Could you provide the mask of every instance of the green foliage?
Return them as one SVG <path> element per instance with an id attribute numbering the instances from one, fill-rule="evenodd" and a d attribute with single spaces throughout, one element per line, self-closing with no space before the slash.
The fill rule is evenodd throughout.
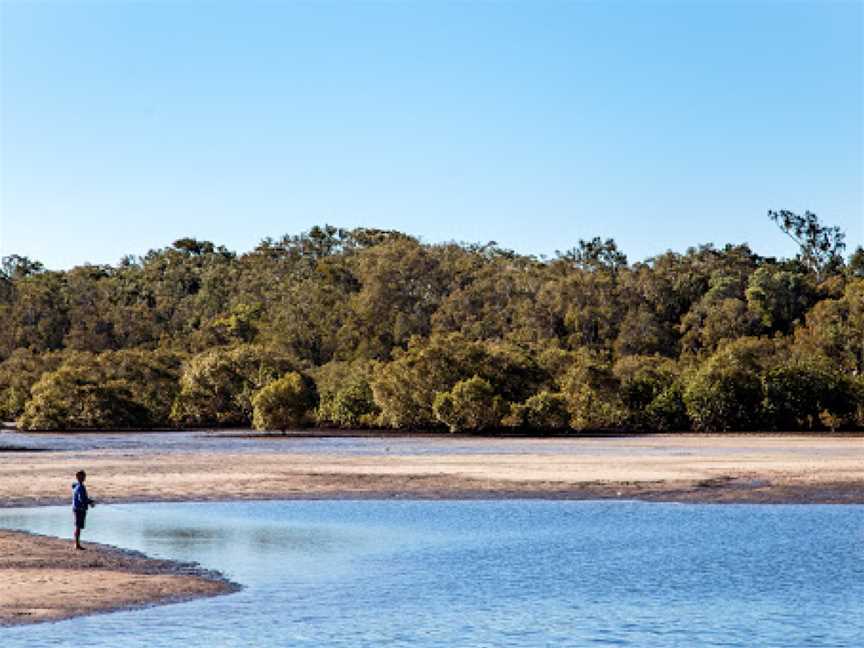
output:
<path id="1" fill-rule="evenodd" d="M 499 426 L 504 408 L 503 399 L 495 394 L 495 390 L 489 382 L 475 375 L 469 379 L 460 381 L 449 391 L 437 392 L 434 397 L 433 410 L 436 419 L 447 426 L 450 432 L 476 432 Z"/>
<path id="2" fill-rule="evenodd" d="M 616 356 L 621 357 L 631 355 L 673 354 L 676 343 L 674 333 L 664 323 L 654 311 L 646 305 L 642 304 L 627 311 L 622 320 L 613 347 Z"/>
<path id="3" fill-rule="evenodd" d="M 505 426 L 545 431 L 560 431 L 568 428 L 570 416 L 567 399 L 563 394 L 544 390 L 537 393 L 521 403 L 511 404 L 510 413 L 502 422 Z"/>
<path id="4" fill-rule="evenodd" d="M 513 258 L 496 249 L 485 249 L 483 254 L 469 260 L 462 258 L 445 260 L 454 263 L 470 264 L 470 272 L 460 269 L 467 278 L 452 289 L 432 316 L 433 332 L 458 332 L 472 340 L 506 340 L 521 344 L 532 344 L 553 339 L 555 335 L 549 321 L 535 306 L 535 295 L 543 283 L 543 267 L 534 260 Z M 463 251 L 453 256 L 466 257 Z"/>
<path id="5" fill-rule="evenodd" d="M 853 379 L 827 366 L 795 363 L 782 365 L 769 370 L 764 377 L 764 407 L 767 421 L 775 429 L 786 430 L 818 428 L 824 426 L 834 428 L 853 421 L 860 403 L 860 395 Z"/>
<path id="6" fill-rule="evenodd" d="M 864 246 L 859 245 L 850 257 L 847 266 L 847 273 L 851 278 L 864 279 Z"/>
<path id="7" fill-rule="evenodd" d="M 853 424 L 858 426 L 859 428 L 864 427 L 864 375 L 859 375 L 852 379 L 855 397 L 857 404 L 856 411 L 854 415 Z"/>
<path id="8" fill-rule="evenodd" d="M 345 359 L 357 356 L 353 347 L 347 351 L 353 342 L 344 343 L 340 342 L 354 335 L 346 321 L 350 312 L 349 303 L 353 293 L 351 289 L 353 282 L 342 274 L 342 269 L 335 268 L 333 263 L 321 263 L 323 272 L 317 276 L 303 279 L 280 289 L 279 302 L 271 307 L 272 317 L 270 324 L 263 332 L 262 337 L 271 347 L 315 365 L 322 365 L 334 359 L 341 349 L 346 350 L 341 354 Z"/>
<path id="9" fill-rule="evenodd" d="M 146 412 L 146 418 L 138 421 L 136 425 L 148 427 L 163 427 L 169 424 L 173 405 L 180 389 L 179 383 L 184 355 L 175 352 L 159 349 L 152 351 L 130 349 L 98 355 L 98 360 L 104 366 L 108 365 L 108 373 L 128 385 L 133 395 L 134 401 L 143 407 Z"/>
<path id="10" fill-rule="evenodd" d="M 560 289 L 565 297 L 563 301 L 563 325 L 566 342 L 573 349 L 583 347 L 599 350 L 608 349 L 617 335 L 622 313 L 622 304 L 618 297 L 617 279 L 615 275 L 604 272 L 583 272 L 576 271 L 563 280 Z"/>
<path id="11" fill-rule="evenodd" d="M 135 402 L 128 387 L 117 381 L 107 380 L 101 373 L 90 371 L 89 367 L 75 366 L 65 366 L 46 374 L 33 386 L 32 395 L 18 421 L 19 428 L 27 430 L 80 429 L 104 429 L 133 427 L 146 420 L 145 409 Z"/>
<path id="12" fill-rule="evenodd" d="M 675 382 L 659 392 L 645 409 L 645 417 L 647 421 L 646 429 L 663 432 L 688 430 L 691 426 L 684 400 L 683 388 L 679 382 Z"/>
<path id="13" fill-rule="evenodd" d="M 627 266 L 627 256 L 618 249 L 617 245 L 613 239 L 607 239 L 603 241 L 599 236 L 589 240 L 580 239 L 577 247 L 563 253 L 558 252 L 558 257 L 579 267 L 590 270 L 609 270 L 614 271 Z"/>
<path id="14" fill-rule="evenodd" d="M 0 419 L 18 416 L 28 424 L 46 427 L 208 425 L 249 425 L 253 416 L 253 396 L 272 381 L 301 368 L 314 377 L 322 396 L 315 417 L 323 425 L 425 428 L 442 425 L 435 408 L 435 395 L 442 392 L 441 413 L 458 428 L 463 419 L 453 389 L 474 377 L 486 383 L 507 412 L 505 424 L 527 429 L 621 429 L 644 430 L 789 428 L 816 429 L 864 425 L 864 408 L 859 397 L 864 361 L 864 251 L 856 250 L 844 266 L 842 231 L 822 225 L 811 213 L 772 212 L 773 220 L 802 247 L 796 259 L 762 258 L 745 245 L 704 245 L 630 264 L 612 239 L 592 238 L 550 260 L 517 254 L 494 244 L 425 244 L 400 232 L 325 226 L 263 242 L 241 256 L 211 242 L 188 238 L 113 265 L 85 265 L 62 272 L 47 271 L 39 262 L 13 255 L 0 262 Z"/>
<path id="15" fill-rule="evenodd" d="M 16 349 L 7 359 L 0 364 L 0 421 L 10 421 L 14 420 L 23 413 L 26 403 L 30 398 L 31 388 L 45 372 L 52 371 L 58 367 L 62 361 L 62 353 L 54 352 L 39 354 L 34 353 L 28 349 Z"/>
<path id="16" fill-rule="evenodd" d="M 709 280 L 708 289 L 699 300 L 683 317 L 680 324 L 682 350 L 693 354 L 708 355 L 724 343 L 753 333 L 757 324 L 756 316 L 749 310 L 744 299 L 744 277 L 738 273 L 731 275 L 724 272 L 714 272 Z"/>
<path id="17" fill-rule="evenodd" d="M 587 352 L 579 353 L 564 379 L 562 391 L 567 401 L 567 406 L 570 417 L 570 426 L 576 430 L 594 430 L 616 428 L 622 425 L 626 419 L 626 409 L 620 398 L 619 388 L 620 384 L 614 375 L 611 366 L 600 356 Z"/>
<path id="18" fill-rule="evenodd" d="M 97 355 L 86 353 L 70 353 L 56 370 L 45 372 L 32 387 L 32 395 L 18 420 L 18 425 L 24 429 L 72 429 L 150 427 L 164 425 L 168 418 L 172 401 L 177 390 L 180 360 L 176 355 L 163 352 L 148 352 L 131 350 Z"/>
<path id="19" fill-rule="evenodd" d="M 788 210 L 773 211 L 769 209 L 768 216 L 779 228 L 799 245 L 800 250 L 799 259 L 806 267 L 818 273 L 834 270 L 842 266 L 843 262 L 842 254 L 845 249 L 845 235 L 839 227 L 832 227 L 821 224 L 815 213 L 806 210 L 803 216 Z"/>
<path id="20" fill-rule="evenodd" d="M 28 274 L 13 282 L 13 291 L 14 299 L 10 308 L 4 309 L 4 321 L 0 330 L 4 329 L 5 345 L 10 346 L 9 352 L 17 348 L 29 348 L 34 351 L 42 352 L 62 349 L 66 332 L 69 327 L 69 308 L 65 298 L 65 275 L 57 272 L 41 272 L 33 274 Z"/>
<path id="21" fill-rule="evenodd" d="M 445 279 L 437 259 L 430 249 L 411 239 L 388 240 L 358 256 L 354 271 L 361 288 L 352 298 L 350 311 L 342 333 L 354 350 L 353 355 L 376 359 L 386 359 L 394 347 L 404 347 L 413 336 L 427 336 L 431 331 L 431 319 L 446 290 Z"/>
<path id="22" fill-rule="evenodd" d="M 31 275 L 40 273 L 44 271 L 43 263 L 32 260 L 24 256 L 13 254 L 14 255 L 5 256 L 0 259 L 0 277 L 12 280 L 20 279 Z"/>
<path id="23" fill-rule="evenodd" d="M 679 378 L 679 370 L 674 361 L 658 356 L 628 356 L 621 359 L 614 365 L 613 372 L 620 384 L 619 392 L 625 415 L 624 423 L 628 427 L 634 429 L 667 431 L 688 429 L 689 425 Z"/>
<path id="24" fill-rule="evenodd" d="M 746 293 L 748 307 L 758 319 L 765 329 L 786 333 L 801 320 L 805 312 L 813 303 L 816 292 L 812 278 L 801 272 L 792 272 L 765 265 L 758 269 L 750 276 Z"/>
<path id="25" fill-rule="evenodd" d="M 851 280 L 846 286 L 843 295 L 837 299 L 825 299 L 819 302 L 806 314 L 805 325 L 796 329 L 794 349 L 798 356 L 804 359 L 818 359 L 834 365 L 840 370 L 852 375 L 861 375 L 864 371 L 864 279 Z"/>
<path id="26" fill-rule="evenodd" d="M 544 388 L 550 391 L 559 391 L 567 372 L 578 354 L 552 345 L 547 345 L 534 350 L 533 355 L 542 374 L 546 377 L 546 381 L 540 388 Z"/>
<path id="27" fill-rule="evenodd" d="M 289 428 L 301 426 L 307 419 L 307 413 L 315 407 L 317 400 L 314 384 L 311 380 L 295 371 L 290 373 L 267 384 L 254 394 L 252 399 L 253 413 L 253 426 L 259 430 L 279 430 L 284 431 Z"/>
<path id="28" fill-rule="evenodd" d="M 244 303 L 238 303 L 233 306 L 228 313 L 212 319 L 207 326 L 212 337 L 212 345 L 218 345 L 237 343 L 251 343 L 258 333 L 258 322 L 261 316 L 262 309 L 260 305 L 251 305 Z"/>
<path id="29" fill-rule="evenodd" d="M 378 408 L 375 403 L 371 388 L 367 381 L 350 384 L 336 392 L 330 407 L 328 420 L 343 428 L 371 427 L 376 425 Z"/>
<path id="30" fill-rule="evenodd" d="M 468 341 L 458 334 L 433 336 L 425 342 L 419 339 L 413 340 L 405 352 L 397 353 L 393 362 L 375 365 L 371 385 L 375 402 L 381 410 L 381 421 L 383 425 L 396 428 L 419 428 L 435 426 L 438 422 L 433 413 L 433 402 L 436 392 L 447 392 L 459 381 L 476 374 L 487 358 L 482 343 Z"/>
<path id="31" fill-rule="evenodd" d="M 332 362 L 314 371 L 320 397 L 320 401 L 317 412 L 318 423 L 329 423 L 345 428 L 370 427 L 376 425 L 379 412 L 378 407 L 375 403 L 370 383 L 373 364 L 362 360 L 349 363 Z"/>
<path id="32" fill-rule="evenodd" d="M 724 345 L 702 365 L 689 381 L 682 397 L 694 429 L 702 431 L 753 430 L 759 428 L 765 420 L 762 404 L 763 399 L 761 373 L 772 361 L 775 347 L 772 341 L 754 338 L 743 338 Z"/>
<path id="33" fill-rule="evenodd" d="M 185 363 L 180 381 L 180 390 L 172 410 L 171 417 L 174 422 L 181 425 L 202 426 L 248 425 L 252 418 L 252 398 L 254 393 L 293 368 L 294 364 L 289 359 L 275 355 L 260 347 L 249 345 L 242 345 L 231 349 L 217 348 L 198 354 Z"/>
<path id="34" fill-rule="evenodd" d="M 758 375 L 739 368 L 716 368 L 700 371 L 688 385 L 684 393 L 684 401 L 694 429 L 701 431 L 757 430 L 763 421 L 761 410 L 762 390 Z"/>
<path id="35" fill-rule="evenodd" d="M 413 339 L 406 352 L 398 353 L 393 361 L 376 365 L 371 383 L 374 399 L 381 411 L 380 419 L 383 425 L 398 428 L 418 428 L 435 426 L 439 421 L 433 411 L 433 400 L 437 392 L 449 392 L 456 383 L 476 375 L 490 384 L 497 394 L 507 401 L 522 401 L 536 391 L 547 377 L 529 353 L 511 345 L 499 343 L 485 343 L 468 340 L 460 334 L 454 334 L 434 335 L 427 340 Z"/>

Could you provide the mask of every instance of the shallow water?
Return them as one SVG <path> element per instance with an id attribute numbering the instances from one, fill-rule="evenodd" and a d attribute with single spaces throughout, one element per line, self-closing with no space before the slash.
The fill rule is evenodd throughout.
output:
<path id="1" fill-rule="evenodd" d="M 377 436 L 365 432 L 357 436 L 330 436 L 256 435 L 247 429 L 143 432 L 94 432 L 56 433 L 48 432 L 26 433 L 10 430 L 0 430 L 0 448 L 20 448 L 69 451 L 112 450 L 130 451 L 141 450 L 164 452 L 177 451 L 299 453 L 330 453 L 346 455 L 377 455 L 389 453 L 403 455 L 456 454 L 518 454 L 529 452 L 544 454 L 559 454 L 574 450 L 573 439 L 537 439 L 466 437 L 417 434 L 400 436 L 391 433 Z M 602 448 L 583 448 L 579 452 L 607 454 L 617 449 Z M 658 451 L 647 447 L 649 453 Z"/>
<path id="2" fill-rule="evenodd" d="M 97 508 L 88 519 L 87 539 L 138 549 L 154 556 L 197 561 L 246 586 L 240 593 L 216 598 L 27 627 L 0 629 L 2 648 L 73 645 L 104 646 L 490 646 L 807 646 L 864 646 L 864 506 L 720 506 L 641 503 L 637 502 L 503 501 L 317 501 L 114 505 Z M 0 509 L 0 525 L 55 535 L 67 535 L 69 512 L 64 508 Z"/>
<path id="3" fill-rule="evenodd" d="M 257 436 L 248 429 L 139 432 L 125 432 L 25 433 L 6 429 L 0 431 L 0 450 L 19 448 L 80 452 L 97 450 L 106 451 L 188 452 L 193 451 L 239 453 L 320 453 L 351 456 L 387 455 L 416 456 L 509 454 L 574 455 L 579 456 L 620 457 L 624 446 L 628 457 L 711 456 L 721 459 L 765 452 L 758 435 L 751 440 L 744 436 L 737 438 L 732 445 L 694 444 L 692 435 L 685 435 L 679 443 L 668 437 L 661 444 L 650 434 L 643 439 L 630 435 L 597 438 L 583 437 L 479 437 L 416 433 L 402 436 L 390 432 L 379 436 L 365 432 L 350 437 L 350 431 L 342 431 L 346 436 L 304 436 Z M 831 445 L 819 447 L 789 443 L 771 450 L 775 456 L 794 457 L 835 456 L 839 450 Z"/>

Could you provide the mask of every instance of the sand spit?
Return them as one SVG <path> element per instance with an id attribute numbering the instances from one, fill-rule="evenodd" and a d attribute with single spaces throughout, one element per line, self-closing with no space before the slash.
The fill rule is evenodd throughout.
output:
<path id="1" fill-rule="evenodd" d="M 151 559 L 140 554 L 87 542 L 85 551 L 75 551 L 71 541 L 0 529 L 0 625 L 15 625 L 59 620 L 75 616 L 180 601 L 203 596 L 211 596 L 236 591 L 238 587 L 214 573 L 205 571 L 191 564 Z"/>

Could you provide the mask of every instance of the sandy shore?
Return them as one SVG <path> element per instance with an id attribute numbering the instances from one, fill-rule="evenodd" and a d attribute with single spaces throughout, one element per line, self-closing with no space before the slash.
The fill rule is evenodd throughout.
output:
<path id="1" fill-rule="evenodd" d="M 237 587 L 217 576 L 180 563 L 150 559 L 143 556 L 96 544 L 88 544 L 85 551 L 75 551 L 69 541 L 12 531 L 0 530 L 0 618 L 0 626 L 58 620 L 84 614 L 177 601 L 235 591 Z"/>
<path id="2" fill-rule="evenodd" d="M 422 454 L 400 454 L 381 448 L 377 455 L 330 452 L 293 452 L 290 438 L 277 448 L 257 451 L 253 441 L 242 450 L 161 451 L 145 448 L 138 449 L 0 453 L 0 504 L 8 506 L 67 503 L 72 476 L 80 467 L 88 470 L 90 492 L 102 502 L 353 497 L 481 498 L 485 497 L 632 498 L 661 501 L 808 503 L 864 503 L 864 436 L 799 436 L 763 435 L 711 436 L 687 434 L 634 437 L 554 439 L 425 439 Z"/>

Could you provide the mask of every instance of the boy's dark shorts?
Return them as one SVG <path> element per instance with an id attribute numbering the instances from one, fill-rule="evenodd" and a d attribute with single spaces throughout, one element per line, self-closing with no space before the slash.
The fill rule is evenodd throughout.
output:
<path id="1" fill-rule="evenodd" d="M 86 511 L 73 511 L 75 520 L 75 524 L 76 528 L 83 529 L 85 528 L 86 515 Z"/>

